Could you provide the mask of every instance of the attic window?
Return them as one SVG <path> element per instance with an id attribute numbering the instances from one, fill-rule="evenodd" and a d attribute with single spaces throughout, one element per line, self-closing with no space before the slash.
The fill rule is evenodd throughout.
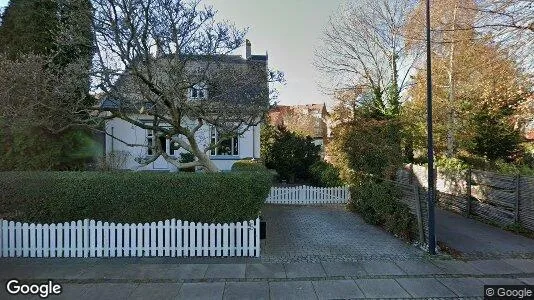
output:
<path id="1" fill-rule="evenodd" d="M 201 84 L 196 84 L 192 87 L 189 90 L 189 95 L 190 99 L 207 99 L 208 93 L 207 88 L 205 84 L 199 83 Z"/>

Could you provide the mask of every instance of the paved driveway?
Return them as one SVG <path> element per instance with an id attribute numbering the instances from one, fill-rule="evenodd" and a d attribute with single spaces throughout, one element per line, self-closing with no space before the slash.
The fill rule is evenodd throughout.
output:
<path id="1" fill-rule="evenodd" d="M 523 236 L 517 235 L 499 228 L 482 223 L 473 219 L 466 218 L 460 215 L 440 209 L 436 209 L 436 239 L 445 243 L 454 249 L 460 251 L 463 257 L 468 258 L 499 257 L 534 257 L 534 240 Z"/>
<path id="2" fill-rule="evenodd" d="M 357 214 L 348 211 L 341 205 L 321 206 L 303 206 L 267 205 L 262 213 L 267 223 L 267 239 L 263 241 L 262 257 L 263 261 L 284 262 L 345 261 L 354 261 L 368 259 L 402 259 L 419 257 L 424 253 L 410 244 L 405 243 L 379 228 L 365 223 Z"/>

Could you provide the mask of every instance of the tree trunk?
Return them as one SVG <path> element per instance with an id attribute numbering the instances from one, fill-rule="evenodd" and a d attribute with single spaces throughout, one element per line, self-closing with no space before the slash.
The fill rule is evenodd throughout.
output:
<path id="1" fill-rule="evenodd" d="M 202 151 L 198 145 L 194 136 L 194 134 L 185 134 L 186 137 L 190 145 L 191 151 L 191 152 L 198 160 L 202 168 L 207 172 L 214 173 L 219 172 L 219 170 L 217 166 L 213 163 L 209 157 L 209 155 Z"/>
<path id="2" fill-rule="evenodd" d="M 450 158 L 454 157 L 455 153 L 456 135 L 456 121 L 455 98 L 455 78 L 454 74 L 455 70 L 454 60 L 455 48 L 455 40 L 454 31 L 456 27 L 455 24 L 456 20 L 457 6 L 455 6 L 453 15 L 452 28 L 452 37 L 449 56 L 448 85 L 449 88 L 448 93 L 448 102 L 447 125 L 447 145 L 446 156 Z"/>

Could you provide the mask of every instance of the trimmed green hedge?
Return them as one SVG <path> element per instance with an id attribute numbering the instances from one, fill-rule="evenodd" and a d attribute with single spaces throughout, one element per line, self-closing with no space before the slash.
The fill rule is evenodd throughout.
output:
<path id="1" fill-rule="evenodd" d="M 358 183 L 350 188 L 351 196 L 350 208 L 360 214 L 366 222 L 375 225 L 381 226 L 386 230 L 408 241 L 414 240 L 417 232 L 415 216 L 411 213 L 410 209 L 406 204 L 399 201 L 402 192 L 395 186 L 386 182 L 379 182 L 369 179 Z"/>
<path id="2" fill-rule="evenodd" d="M 267 171 L 267 168 L 262 163 L 257 160 L 239 160 L 234 163 L 231 168 L 232 171 L 261 171 L 259 172 Z"/>
<path id="3" fill-rule="evenodd" d="M 40 222 L 59 222 L 86 219 L 120 222 L 148 222 L 174 218 L 183 220 L 199 222 L 234 222 L 255 219 L 258 215 L 270 190 L 272 175 L 266 172 L 196 173 L 109 172 L 1 172 L 0 177 L 0 218 L 23 221 Z"/>
<path id="4" fill-rule="evenodd" d="M 340 178 L 340 174 L 338 169 L 333 165 L 327 162 L 321 160 L 315 163 L 311 166 L 309 170 L 311 183 L 316 186 L 327 187 L 335 187 L 344 185 Z"/>

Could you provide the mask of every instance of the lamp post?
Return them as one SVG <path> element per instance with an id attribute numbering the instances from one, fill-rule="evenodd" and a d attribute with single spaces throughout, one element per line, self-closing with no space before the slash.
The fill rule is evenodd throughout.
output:
<path id="1" fill-rule="evenodd" d="M 434 202 L 435 196 L 434 189 L 435 191 L 434 182 L 434 160 L 432 122 L 432 89 L 431 66 L 431 45 L 430 41 L 431 37 L 430 32 L 430 0 L 426 0 L 426 28 L 427 72 L 426 76 L 427 82 L 427 127 L 428 171 L 428 193 L 427 197 L 428 213 L 428 252 L 431 254 L 435 254 L 435 221 Z"/>

